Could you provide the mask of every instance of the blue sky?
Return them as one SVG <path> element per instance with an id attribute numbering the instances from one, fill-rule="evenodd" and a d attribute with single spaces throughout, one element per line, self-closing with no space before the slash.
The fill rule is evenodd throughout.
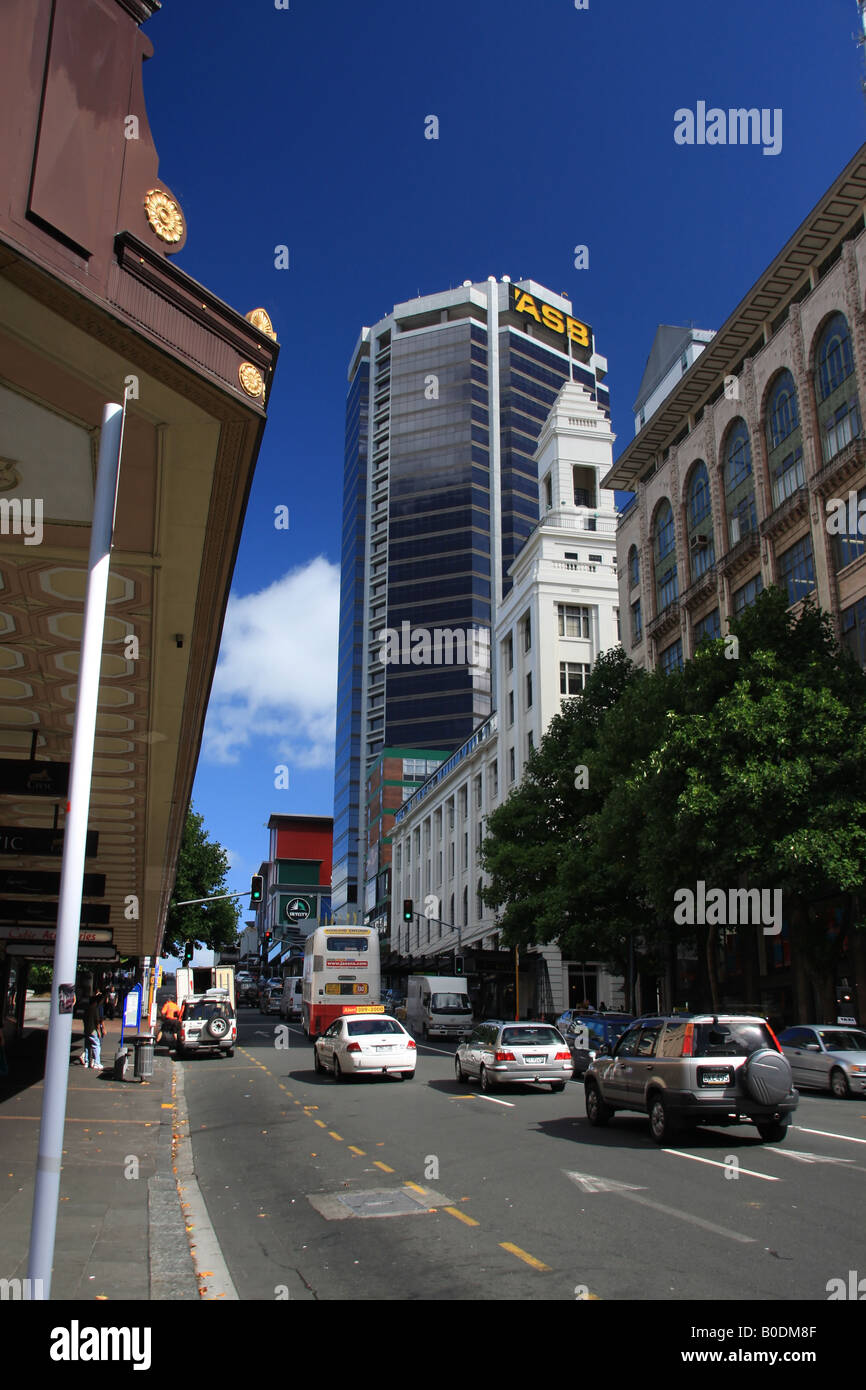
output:
<path id="1" fill-rule="evenodd" d="M 607 359 L 617 454 L 633 435 L 632 407 L 658 322 L 717 328 L 866 137 L 856 0 L 730 0 L 710 5 L 688 0 L 593 0 L 581 11 L 569 0 L 291 0 L 287 11 L 266 0 L 163 0 L 163 10 L 145 26 L 156 53 L 145 69 L 145 94 L 163 179 L 182 204 L 190 234 L 177 264 L 243 313 L 261 304 L 271 314 L 282 348 L 246 521 L 194 799 L 210 832 L 232 856 L 231 886 L 241 889 L 267 852 L 266 823 L 271 812 L 332 814 L 332 751 L 346 369 L 361 325 L 373 323 L 400 300 L 492 275 L 530 278 L 569 294 Z M 675 144 L 674 112 L 707 106 L 782 109 L 782 150 L 771 157 L 758 148 Z M 289 531 L 274 529 L 274 507 L 290 510 Z M 577 244 L 589 247 L 589 270 L 573 268 Z M 439 140 L 424 139 L 425 117 L 439 116 Z M 289 247 L 289 270 L 275 269 L 275 246 Z M 275 789 L 275 768 L 288 767 L 289 790 Z"/>

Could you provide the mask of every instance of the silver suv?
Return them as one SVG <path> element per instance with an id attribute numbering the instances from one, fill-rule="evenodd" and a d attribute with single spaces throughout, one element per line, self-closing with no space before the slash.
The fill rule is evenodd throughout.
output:
<path id="1" fill-rule="evenodd" d="M 752 1122 L 765 1142 L 779 1143 L 785 1137 L 789 1120 L 800 1098 L 793 1086 L 791 1066 L 765 1020 L 757 1015 L 697 1014 L 639 1018 L 617 1042 L 611 1055 L 597 1057 L 587 1070 L 584 1081 L 587 1118 L 593 1126 L 605 1126 L 618 1109 L 648 1114 L 652 1137 L 660 1144 L 669 1143 L 677 1129 L 698 1124 L 721 1126 Z"/>

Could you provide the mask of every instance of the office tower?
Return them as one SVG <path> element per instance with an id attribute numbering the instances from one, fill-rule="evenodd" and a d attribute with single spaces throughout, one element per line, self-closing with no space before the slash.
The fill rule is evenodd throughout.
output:
<path id="1" fill-rule="evenodd" d="M 571 301 L 530 280 L 491 279 L 402 303 L 371 328 L 362 329 L 350 361 L 346 430 L 335 778 L 333 904 L 335 913 L 359 901 L 367 847 L 361 790 L 370 766 L 386 745 L 438 750 L 457 748 L 492 711 L 490 669 L 475 633 L 491 634 L 508 580 L 507 569 L 539 519 L 538 476 L 534 455 L 540 431 L 565 380 L 578 380 L 609 415 L 605 359 L 595 353 L 591 328 L 573 315 Z M 576 469 L 571 497 L 553 499 L 551 505 L 597 506 L 598 499 Z M 396 636 L 399 655 L 386 640 L 386 633 Z"/>

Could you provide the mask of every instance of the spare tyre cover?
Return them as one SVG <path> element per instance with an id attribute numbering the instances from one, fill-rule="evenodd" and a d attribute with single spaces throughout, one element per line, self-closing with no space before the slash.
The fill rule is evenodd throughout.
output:
<path id="1" fill-rule="evenodd" d="M 228 1022 L 224 1017 L 218 1015 L 211 1018 L 206 1025 L 206 1031 L 210 1033 L 214 1038 L 221 1038 L 226 1036 L 229 1027 Z"/>
<path id="2" fill-rule="evenodd" d="M 745 1083 L 747 1091 L 758 1102 L 768 1105 L 778 1104 L 788 1096 L 792 1088 L 792 1073 L 789 1061 L 784 1055 L 770 1048 L 763 1048 L 753 1053 L 748 1059 L 745 1069 Z"/>

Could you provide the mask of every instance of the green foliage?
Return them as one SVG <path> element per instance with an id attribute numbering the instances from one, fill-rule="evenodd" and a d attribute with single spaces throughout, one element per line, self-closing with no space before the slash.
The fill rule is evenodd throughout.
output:
<path id="1" fill-rule="evenodd" d="M 770 587 L 730 625 L 738 651 L 725 638 L 704 642 L 681 673 L 637 672 L 620 649 L 599 657 L 582 697 L 563 706 L 529 763 L 522 782 L 490 817 L 482 857 L 490 882 L 483 898 L 499 910 L 506 943 L 556 941 L 571 957 L 622 960 L 626 936 L 641 935 L 645 950 L 695 932 L 673 924 L 674 892 L 704 879 L 708 886 L 782 888 L 786 917 L 797 916 L 797 942 L 816 964 L 827 953 L 816 932 L 809 933 L 808 903 L 836 894 L 862 892 L 866 875 L 866 677 L 847 652 L 839 650 L 829 618 L 809 604 L 792 617 L 784 593 Z M 576 789 L 574 768 L 586 767 L 589 785 Z"/>
<path id="2" fill-rule="evenodd" d="M 33 990 L 35 995 L 42 995 L 50 992 L 54 968 L 50 965 L 31 961 L 27 978 L 27 990 Z"/>
<path id="3" fill-rule="evenodd" d="M 187 814 L 178 863 L 177 874 L 168 910 L 162 956 L 182 956 L 184 942 L 191 939 L 196 945 L 218 950 L 234 946 L 237 938 L 240 909 L 236 900 L 227 899 L 193 906 L 178 907 L 177 902 L 213 896 L 231 891 L 226 882 L 229 865 L 224 849 L 217 843 L 208 839 L 202 818 L 191 806 Z"/>

